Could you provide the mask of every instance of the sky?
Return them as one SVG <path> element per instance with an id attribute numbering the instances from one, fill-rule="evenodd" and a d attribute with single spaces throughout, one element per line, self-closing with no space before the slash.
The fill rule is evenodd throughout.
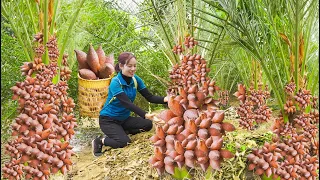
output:
<path id="1" fill-rule="evenodd" d="M 143 2 L 143 0 L 118 0 L 118 3 L 119 7 L 122 7 L 120 8 L 128 12 L 135 13 L 138 11 L 138 5 L 136 4 L 141 4 L 139 3 Z"/>

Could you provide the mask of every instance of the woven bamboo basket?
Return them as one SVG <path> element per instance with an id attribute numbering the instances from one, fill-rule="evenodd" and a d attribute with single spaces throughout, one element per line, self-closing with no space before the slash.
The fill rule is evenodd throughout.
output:
<path id="1" fill-rule="evenodd" d="M 110 82 L 112 77 L 106 79 L 92 80 L 82 79 L 78 73 L 78 102 L 80 114 L 80 116 L 84 116 L 92 118 L 97 118 L 99 117 L 99 113 L 103 106 L 105 102 L 108 95 L 108 90 Z"/>

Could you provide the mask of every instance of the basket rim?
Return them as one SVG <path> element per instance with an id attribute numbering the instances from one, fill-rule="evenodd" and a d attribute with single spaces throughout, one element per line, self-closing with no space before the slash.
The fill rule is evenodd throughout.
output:
<path id="1" fill-rule="evenodd" d="M 84 81 L 93 82 L 102 81 L 106 81 L 111 79 L 111 77 L 103 79 L 91 80 L 85 79 L 81 77 L 80 76 L 79 72 L 76 74 L 78 74 L 78 78 Z"/>

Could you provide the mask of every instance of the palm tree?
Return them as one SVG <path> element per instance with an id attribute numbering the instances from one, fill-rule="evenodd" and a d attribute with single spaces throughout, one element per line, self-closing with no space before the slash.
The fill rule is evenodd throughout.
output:
<path id="1" fill-rule="evenodd" d="M 307 86 L 304 82 L 306 78 L 305 74 L 306 70 L 306 59 L 309 59 L 310 54 L 314 53 L 314 49 L 308 49 L 313 44 L 310 36 L 312 28 L 317 20 L 318 14 L 317 8 L 318 1 L 313 0 L 309 1 L 274 1 L 264 0 L 260 2 L 256 1 L 242 1 L 238 4 L 234 1 L 226 1 L 222 0 L 218 2 L 227 11 L 230 16 L 230 21 L 226 27 L 228 34 L 260 63 L 264 72 L 266 75 L 274 93 L 282 110 L 285 100 L 285 96 L 282 90 L 285 84 L 293 80 L 296 85 L 296 91 Z M 290 46 L 283 45 L 282 39 Z"/>
<path id="2" fill-rule="evenodd" d="M 232 62 L 236 59 L 242 59 L 243 62 L 254 60 L 260 64 L 267 81 L 271 86 L 272 91 L 282 111 L 285 100 L 285 95 L 282 90 L 285 84 L 292 80 L 297 84 L 296 91 L 302 86 L 309 88 L 318 81 L 317 68 L 310 68 L 305 65 L 316 62 L 317 45 L 311 35 L 318 30 L 314 28 L 318 18 L 318 1 L 314 0 L 294 1 L 295 0 L 286 1 L 282 0 L 278 1 L 265 0 L 259 1 L 231 1 L 225 0 L 209 1 L 205 0 L 197 1 L 186 1 L 178 0 L 165 3 L 157 2 L 151 0 L 147 2 L 147 8 L 141 12 L 142 16 L 156 19 L 159 25 L 153 25 L 155 31 L 157 35 L 161 40 L 165 53 L 172 64 L 177 63 L 177 58 L 171 51 L 174 44 L 179 44 L 184 35 L 189 34 L 193 36 L 200 42 L 199 49 L 208 60 L 210 65 L 226 59 Z M 246 71 L 237 63 L 232 63 L 236 65 L 240 76 Z M 234 53 L 238 46 L 247 53 Z M 254 69 L 250 65 L 246 73 L 249 74 Z M 310 79 L 304 80 L 306 76 L 310 76 Z M 241 77 L 247 81 L 251 78 Z M 229 47 L 223 45 L 230 43 Z"/>
<path id="3" fill-rule="evenodd" d="M 8 22 L 19 42 L 24 51 L 26 58 L 29 62 L 33 61 L 34 56 L 33 51 L 33 35 L 39 32 L 43 33 L 44 40 L 44 44 L 48 43 L 49 36 L 56 33 L 55 29 L 57 28 L 56 19 L 60 17 L 58 6 L 59 6 L 59 2 L 54 3 L 54 0 L 35 1 L 21 0 L 19 2 L 13 1 L 2 1 L 1 3 L 2 15 Z M 80 0 L 78 6 L 74 11 L 73 18 L 67 21 L 68 25 L 65 29 L 60 29 L 59 35 L 63 37 L 59 42 L 59 45 L 62 46 L 61 52 L 65 52 L 64 51 L 69 40 L 70 34 L 82 6 L 85 0 Z M 44 63 L 47 64 L 49 63 L 48 56 L 48 51 L 46 47 L 46 52 L 44 56 Z M 61 53 L 58 59 L 59 68 L 61 65 L 62 59 L 64 53 Z M 55 79 L 55 81 L 59 80 L 58 75 Z M 31 19 L 29 21 L 25 19 Z M 60 25 L 64 25 L 63 23 Z"/>

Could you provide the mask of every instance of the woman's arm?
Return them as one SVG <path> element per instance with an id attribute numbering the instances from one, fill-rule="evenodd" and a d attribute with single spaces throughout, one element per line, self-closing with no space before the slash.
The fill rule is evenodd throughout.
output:
<path id="1" fill-rule="evenodd" d="M 139 91 L 139 93 L 148 101 L 152 103 L 159 104 L 166 104 L 167 101 L 166 101 L 165 97 L 152 95 L 148 90 L 149 89 L 145 88 Z"/>
<path id="2" fill-rule="evenodd" d="M 145 118 L 146 112 L 137 106 L 133 104 L 127 95 L 123 92 L 119 94 L 115 96 L 115 97 L 119 99 L 120 103 L 126 108 L 129 109 L 139 115 L 140 117 Z"/>

